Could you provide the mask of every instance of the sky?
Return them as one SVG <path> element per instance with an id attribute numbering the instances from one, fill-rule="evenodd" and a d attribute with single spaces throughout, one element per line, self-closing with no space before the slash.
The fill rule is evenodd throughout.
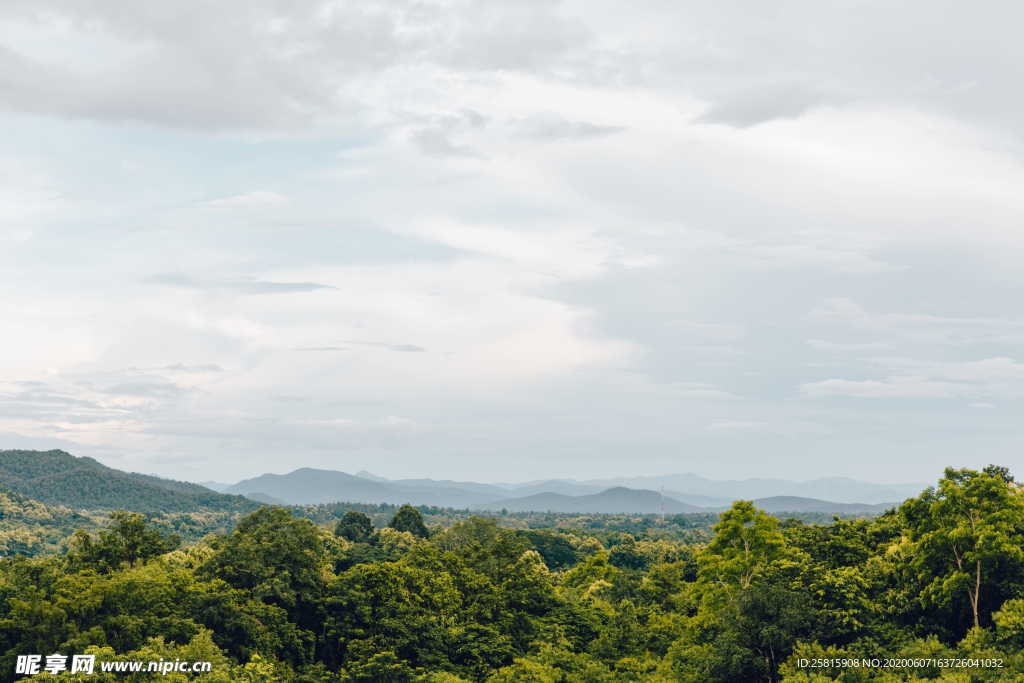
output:
<path id="1" fill-rule="evenodd" d="M 61 448 L 124 469 L 183 479 L 229 481 L 306 466 L 382 475 L 498 481 L 694 473 L 717 478 L 847 476 L 877 482 L 934 481 L 945 466 L 1005 465 L 1024 476 L 1021 417 L 1024 399 L 1024 47 L 1020 3 L 788 1 L 778 3 L 572 0 L 402 0 L 350 2 L 257 0 L 4 0 L 0 16 L 0 448 Z"/>

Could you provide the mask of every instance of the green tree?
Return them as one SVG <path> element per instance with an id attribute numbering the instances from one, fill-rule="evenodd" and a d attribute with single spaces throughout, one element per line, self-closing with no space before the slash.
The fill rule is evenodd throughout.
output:
<path id="1" fill-rule="evenodd" d="M 982 472 L 966 469 L 947 468 L 937 488 L 929 488 L 920 497 L 906 501 L 900 509 L 912 546 L 914 567 L 923 586 L 922 599 L 931 604 L 948 605 L 962 598 L 968 607 L 972 625 L 976 628 L 991 621 L 989 616 L 1008 595 L 1009 590 L 1024 578 L 1024 499 L 1005 469 L 991 466 Z"/>
<path id="2" fill-rule="evenodd" d="M 642 554 L 638 548 L 634 538 L 630 535 L 626 535 L 622 542 L 612 548 L 609 557 L 609 562 L 614 566 L 624 569 L 643 570 L 647 568 L 650 563 L 649 558 Z"/>
<path id="3" fill-rule="evenodd" d="M 234 532 L 218 542 L 216 552 L 196 571 L 201 578 L 216 578 L 245 593 L 252 600 L 271 608 L 279 608 L 288 619 L 279 628 L 278 642 L 293 642 L 289 657 L 296 666 L 310 663 L 313 657 L 316 630 L 322 628 L 322 610 L 325 587 L 330 565 L 326 544 L 326 533 L 308 520 L 295 518 L 282 508 L 264 507 L 242 519 Z"/>
<path id="4" fill-rule="evenodd" d="M 347 673 L 347 680 L 357 683 L 412 683 L 417 677 L 417 672 L 411 668 L 408 664 L 397 657 L 394 652 L 385 650 L 374 654 L 366 660 L 354 663 L 350 667 Z"/>
<path id="5" fill-rule="evenodd" d="M 736 501 L 731 508 L 722 514 L 720 520 L 713 528 L 715 536 L 698 558 L 699 576 L 703 582 L 731 590 L 735 589 L 746 590 L 767 567 L 787 555 L 787 543 L 779 527 L 778 520 L 758 509 L 750 501 Z"/>
<path id="6" fill-rule="evenodd" d="M 410 505 L 406 504 L 401 506 L 392 519 L 389 526 L 395 530 L 408 532 L 420 538 L 427 538 L 429 533 L 418 510 Z"/>
<path id="7" fill-rule="evenodd" d="M 180 538 L 176 535 L 164 533 L 150 525 L 144 515 L 123 511 L 116 511 L 111 514 L 111 523 L 108 530 L 100 532 L 95 539 L 84 531 L 77 532 L 73 540 L 73 547 L 69 555 L 69 560 L 73 566 L 80 568 L 90 567 L 99 571 L 107 572 L 174 550 L 180 543 Z"/>
<path id="8" fill-rule="evenodd" d="M 353 542 L 362 543 L 368 542 L 371 538 L 374 530 L 370 519 L 365 513 L 349 510 L 337 523 L 334 530 L 335 535 Z"/>
<path id="9" fill-rule="evenodd" d="M 572 544 L 564 534 L 541 530 L 518 531 L 519 536 L 526 538 L 532 547 L 541 554 L 547 566 L 553 570 L 568 568 L 578 561 L 578 553 Z"/>

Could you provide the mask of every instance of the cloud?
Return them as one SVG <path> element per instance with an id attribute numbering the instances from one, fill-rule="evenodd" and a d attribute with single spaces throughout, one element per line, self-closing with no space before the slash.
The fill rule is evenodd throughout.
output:
<path id="1" fill-rule="evenodd" d="M 428 116 L 429 125 L 413 130 L 410 135 L 410 139 L 419 150 L 427 156 L 438 157 L 462 157 L 469 158 L 480 157 L 479 153 L 468 146 L 456 143 L 453 138 L 471 133 L 487 125 L 488 118 L 471 108 L 465 108 L 456 113 Z"/>
<path id="2" fill-rule="evenodd" d="M 708 110 L 696 120 L 700 123 L 724 124 L 744 128 L 778 119 L 797 118 L 813 107 L 841 102 L 842 98 L 812 86 L 798 83 L 771 83 L 762 85 L 754 85 L 746 89 L 726 95 L 709 106 Z"/>
<path id="3" fill-rule="evenodd" d="M 1000 357 L 973 361 L 947 362 L 897 358 L 874 358 L 874 364 L 884 366 L 893 374 L 883 380 L 860 380 L 830 379 L 802 384 L 800 388 L 802 393 L 810 397 L 845 396 L 860 398 L 905 398 L 1020 397 L 1024 396 L 1024 365 L 1010 358 Z"/>
<path id="4" fill-rule="evenodd" d="M 189 365 L 181 363 L 176 363 L 164 366 L 161 369 L 168 371 L 188 373 L 221 373 L 225 371 L 224 368 L 217 364 L 205 364 Z"/>
<path id="5" fill-rule="evenodd" d="M 800 388 L 801 392 L 807 396 L 817 398 L 833 396 L 841 396 L 859 398 L 950 398 L 964 395 L 971 387 L 952 383 L 933 380 L 923 377 L 895 377 L 884 380 L 857 380 L 831 379 L 802 384 Z"/>
<path id="6" fill-rule="evenodd" d="M 796 439 L 827 434 L 829 430 L 821 425 L 812 421 L 788 419 L 784 418 L 777 420 L 743 420 L 721 419 L 714 420 L 706 426 L 706 430 L 717 435 L 725 435 L 740 436 L 749 434 L 753 435 L 772 436 Z"/>
<path id="7" fill-rule="evenodd" d="M 820 339 L 807 339 L 806 344 L 814 349 L 828 352 L 843 353 L 862 353 L 875 352 L 889 348 L 891 346 L 884 342 L 875 341 L 865 342 L 838 342 Z"/>
<path id="8" fill-rule="evenodd" d="M 285 129 L 343 120 L 367 112 L 367 94 L 381 77 L 425 66 L 486 71 L 513 70 L 545 72 L 570 63 L 572 55 L 579 54 L 589 34 L 580 21 L 560 14 L 555 3 L 383 3 L 354 7 L 321 0 L 287 10 L 270 0 L 229 1 L 213 7 L 187 2 L 172 10 L 95 6 L 59 0 L 48 0 L 44 6 L 18 2 L 6 3 L 0 15 L 10 24 L 11 47 L 0 53 L 0 80 L 6 87 L 5 107 L 17 111 L 110 121 L 140 121 L 157 125 L 198 130 Z M 84 51 L 93 56 L 88 66 L 75 58 Z"/>
<path id="9" fill-rule="evenodd" d="M 666 387 L 672 394 L 681 398 L 690 399 L 715 400 L 730 400 L 739 398 L 736 394 L 721 389 L 711 384 L 702 382 L 671 382 Z"/>
<path id="10" fill-rule="evenodd" d="M 283 282 L 260 280 L 199 280 L 187 275 L 179 273 L 163 273 L 149 277 L 146 281 L 157 284 L 185 289 L 192 289 L 204 291 L 220 291 L 245 295 L 303 293 L 336 288 L 330 285 L 313 282 Z"/>
<path id="11" fill-rule="evenodd" d="M 640 3 L 623 12 L 607 0 L 365 2 L 84 3 L 67 0 L 0 2 L 3 152 L 0 156 L 0 313 L 5 333 L 0 365 L 0 430 L 44 440 L 54 435 L 134 469 L 207 479 L 302 464 L 416 475 L 487 479 L 621 474 L 623 452 L 637 471 L 797 476 L 812 472 L 921 480 L 951 462 L 1019 462 L 1023 320 L 1020 316 L 1024 95 L 1014 87 L 1023 55 L 1016 8 L 849 5 L 798 0 L 779 9 L 723 3 Z M 416 423 L 415 437 L 387 423 L 391 415 Z"/>
<path id="12" fill-rule="evenodd" d="M 621 132 L 626 129 L 622 126 L 604 125 L 583 121 L 576 121 L 568 120 L 554 113 L 541 113 L 513 121 L 512 126 L 519 136 L 532 140 L 552 142 L 562 140 L 582 140 L 603 137 Z"/>
<path id="13" fill-rule="evenodd" d="M 13 432 L 0 432 L 0 443 L 4 443 L 4 449 L 44 450 L 61 449 L 69 452 L 81 454 L 83 450 L 84 444 L 51 435 L 42 436 L 21 434 Z"/>
<path id="14" fill-rule="evenodd" d="M 140 380 L 124 382 L 96 388 L 99 392 L 107 394 L 147 398 L 160 398 L 173 397 L 179 395 L 184 391 L 182 387 L 172 382 L 159 379 L 140 379 Z"/>
<path id="15" fill-rule="evenodd" d="M 426 349 L 417 345 L 405 343 L 400 343 L 396 344 L 392 343 L 374 342 L 358 341 L 348 340 L 346 343 L 357 345 L 376 347 L 399 352 L 425 352 Z"/>
<path id="16" fill-rule="evenodd" d="M 478 156 L 473 150 L 467 147 L 453 143 L 445 130 L 438 128 L 425 128 L 414 132 L 410 137 L 413 142 L 425 155 L 437 157 L 465 157 L 470 158 Z"/>
<path id="17" fill-rule="evenodd" d="M 936 315 L 932 313 L 878 312 L 869 311 L 858 303 L 846 298 L 834 297 L 827 300 L 811 312 L 812 318 L 838 324 L 857 330 L 921 341 L 962 345 L 988 343 L 1018 343 L 1024 340 L 1024 321 L 1013 317 Z"/>
<path id="18" fill-rule="evenodd" d="M 708 431 L 720 431 L 724 432 L 739 431 L 762 431 L 768 426 L 766 422 L 754 421 L 720 420 L 716 420 L 707 426 Z"/>
<path id="19" fill-rule="evenodd" d="M 374 347 L 397 352 L 424 352 L 427 350 L 421 346 L 410 344 L 397 344 L 378 342 L 371 342 L 350 340 L 346 340 L 344 343 L 349 345 Z M 296 349 L 297 351 L 316 352 L 328 352 L 347 351 L 352 349 L 345 346 L 327 345 L 329 346 L 317 346 L 301 347 Z"/>
<path id="20" fill-rule="evenodd" d="M 211 208 L 234 209 L 264 209 L 278 207 L 288 204 L 289 200 L 286 196 L 275 192 L 265 191 L 255 191 L 209 201 L 204 204 Z"/>

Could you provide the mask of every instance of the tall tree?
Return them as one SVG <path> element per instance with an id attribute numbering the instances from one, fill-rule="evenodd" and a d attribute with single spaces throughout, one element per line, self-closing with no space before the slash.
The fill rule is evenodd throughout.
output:
<path id="1" fill-rule="evenodd" d="M 373 527 L 370 518 L 364 513 L 350 510 L 337 522 L 334 532 L 336 536 L 346 539 L 353 542 L 365 542 L 369 541 L 373 534 Z"/>
<path id="2" fill-rule="evenodd" d="M 915 569 L 924 586 L 922 598 L 938 604 L 949 604 L 961 595 L 969 607 L 972 625 L 978 627 L 988 623 L 990 613 L 1006 596 L 993 596 L 994 600 L 986 600 L 988 593 L 995 591 L 1000 583 L 1020 581 L 1024 576 L 1024 498 L 1005 469 L 990 467 L 983 471 L 947 468 L 937 488 L 930 488 L 917 498 L 906 501 L 900 509 L 913 545 Z"/>
<path id="3" fill-rule="evenodd" d="M 401 506 L 392 519 L 389 526 L 395 530 L 408 532 L 420 538 L 427 538 L 429 533 L 418 510 L 410 505 L 406 504 Z"/>
<path id="4" fill-rule="evenodd" d="M 722 514 L 720 520 L 713 528 L 715 536 L 698 558 L 700 579 L 704 582 L 726 588 L 745 590 L 750 587 L 756 577 L 769 565 L 787 554 L 787 544 L 784 536 L 780 530 L 778 520 L 755 507 L 751 501 L 736 501 L 731 508 Z"/>
<path id="5" fill-rule="evenodd" d="M 216 577 L 266 603 L 281 607 L 298 623 L 308 623 L 313 617 L 314 605 L 322 595 L 328 558 L 321 529 L 308 520 L 295 518 L 282 508 L 264 507 L 242 519 L 234 532 L 220 541 L 216 550 L 196 572 L 202 577 Z"/>
<path id="6" fill-rule="evenodd" d="M 111 522 L 108 529 L 99 533 L 96 538 L 81 530 L 75 534 L 69 559 L 73 566 L 88 567 L 104 572 L 116 570 L 125 564 L 130 565 L 142 560 L 168 552 L 178 547 L 181 539 L 176 535 L 166 534 L 147 523 L 147 519 L 141 514 L 123 511 L 116 511 L 111 514 Z"/>

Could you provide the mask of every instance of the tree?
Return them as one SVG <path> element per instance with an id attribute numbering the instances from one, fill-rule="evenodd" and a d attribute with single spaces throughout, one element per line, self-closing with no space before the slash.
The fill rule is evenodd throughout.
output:
<path id="1" fill-rule="evenodd" d="M 401 506 L 390 522 L 389 526 L 399 531 L 406 531 L 420 538 L 427 538 L 429 533 L 418 510 L 410 505 L 406 504 Z"/>
<path id="2" fill-rule="evenodd" d="M 968 469 L 947 468 L 937 488 L 929 488 L 920 497 L 906 501 L 899 509 L 913 543 L 914 566 L 924 587 L 922 596 L 925 601 L 936 604 L 951 604 L 961 595 L 969 607 L 972 625 L 976 628 L 989 622 L 989 615 L 1008 595 L 994 595 L 987 600 L 988 593 L 999 591 L 999 583 L 1015 584 L 1024 578 L 1024 500 L 1006 469 L 990 466 L 981 472 Z"/>
<path id="3" fill-rule="evenodd" d="M 745 590 L 750 587 L 756 577 L 773 562 L 782 558 L 787 554 L 787 545 L 784 537 L 778 527 L 778 520 L 759 510 L 750 501 L 736 501 L 731 508 L 722 514 L 720 520 L 713 528 L 715 536 L 698 558 L 700 578 L 706 583 L 729 589 Z"/>
<path id="4" fill-rule="evenodd" d="M 564 534 L 537 530 L 518 531 L 518 535 L 526 539 L 534 549 L 540 553 L 548 567 L 554 570 L 570 567 L 578 561 L 578 555 L 576 550 Z"/>
<path id="5" fill-rule="evenodd" d="M 366 660 L 383 650 L 390 650 L 400 659 L 414 666 L 450 665 L 446 644 L 447 626 L 457 624 L 463 599 L 447 572 L 411 566 L 400 561 L 357 565 L 340 575 L 330 584 L 327 605 L 326 634 L 331 645 L 331 655 L 347 666 Z"/>
<path id="6" fill-rule="evenodd" d="M 89 567 L 102 572 L 107 572 L 168 552 L 178 547 L 180 539 L 177 535 L 166 534 L 148 524 L 144 515 L 123 511 L 116 511 L 111 514 L 111 524 L 108 530 L 100 532 L 96 539 L 84 531 L 78 531 L 73 540 L 73 549 L 69 556 L 72 566 Z"/>
<path id="7" fill-rule="evenodd" d="M 738 599 L 734 617 L 729 620 L 731 634 L 735 642 L 755 653 L 767 672 L 770 680 L 776 680 L 779 665 L 788 656 L 797 640 L 811 631 L 814 620 L 814 611 L 804 591 L 795 591 L 774 583 L 758 584 L 758 590 L 744 592 Z"/>
<path id="8" fill-rule="evenodd" d="M 391 651 L 382 651 L 374 654 L 366 660 L 354 664 L 347 673 L 347 680 L 363 683 L 410 683 L 417 678 L 417 672 L 411 668 L 408 664 L 400 659 Z"/>
<path id="9" fill-rule="evenodd" d="M 368 542 L 373 534 L 373 527 L 370 518 L 364 513 L 350 510 L 337 522 L 334 532 L 336 536 L 358 543 Z"/>
<path id="10" fill-rule="evenodd" d="M 262 601 L 285 609 L 294 620 L 301 621 L 310 619 L 312 606 L 320 597 L 324 588 L 324 575 L 327 564 L 327 555 L 320 529 L 308 520 L 293 518 L 284 508 L 264 507 L 242 519 L 235 531 L 223 540 L 217 550 L 197 572 L 203 577 L 216 577 Z"/>
<path id="11" fill-rule="evenodd" d="M 609 563 L 621 569 L 644 570 L 649 566 L 650 560 L 639 551 L 635 539 L 631 536 L 627 535 L 623 542 L 613 547 L 609 555 Z"/>

